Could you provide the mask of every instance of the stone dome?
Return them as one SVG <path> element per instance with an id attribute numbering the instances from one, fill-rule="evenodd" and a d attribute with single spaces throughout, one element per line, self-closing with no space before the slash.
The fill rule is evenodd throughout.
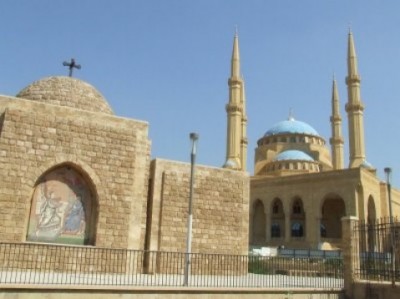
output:
<path id="1" fill-rule="evenodd" d="M 288 120 L 282 121 L 276 124 L 264 134 L 264 137 L 271 136 L 271 135 L 288 134 L 304 134 L 308 135 L 319 136 L 318 132 L 312 127 L 306 123 L 301 121 L 298 121 L 291 117 Z"/>
<path id="2" fill-rule="evenodd" d="M 113 112 L 106 100 L 93 86 L 81 80 L 72 77 L 56 76 L 48 77 L 37 81 L 29 85 L 18 93 L 16 97 L 30 100 L 61 106 L 65 106 L 79 109 L 87 111 L 113 114 Z"/>

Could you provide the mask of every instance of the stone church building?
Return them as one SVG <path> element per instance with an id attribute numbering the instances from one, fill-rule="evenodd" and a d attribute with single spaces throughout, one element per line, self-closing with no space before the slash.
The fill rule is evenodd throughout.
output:
<path id="1" fill-rule="evenodd" d="M 29 242 L 164 251 L 185 251 L 189 190 L 190 164 L 160 159 L 151 160 L 151 143 L 148 136 L 148 123 L 115 115 L 107 101 L 94 87 L 83 81 L 69 77 L 48 77 L 37 81 L 24 88 L 15 96 L 0 96 L 0 241 L 5 242 Z M 370 221 L 388 215 L 388 197 L 386 186 L 376 175 L 375 169 L 366 161 L 364 139 L 363 112 L 364 107 L 360 97 L 360 83 L 353 37 L 349 34 L 347 83 L 349 97 L 346 109 L 348 115 L 350 160 L 350 167 L 344 167 L 342 128 L 336 86 L 333 82 L 330 152 L 324 138 L 311 126 L 292 117 L 273 126 L 258 140 L 255 152 L 255 174 L 250 177 L 246 170 L 247 149 L 248 145 L 246 134 L 247 122 L 244 83 L 241 77 L 238 38 L 234 38 L 231 73 L 229 80 L 229 101 L 227 105 L 227 152 L 224 167 L 196 166 L 194 196 L 194 211 L 192 252 L 234 254 L 247 254 L 249 246 L 284 246 L 298 248 L 336 248 L 341 246 L 341 217 L 351 215 Z M 397 215 L 400 210 L 400 192 L 393 190 L 393 206 Z"/>
<path id="2" fill-rule="evenodd" d="M 4 242 L 33 242 L 114 248 L 140 249 L 184 252 L 186 248 L 186 230 L 189 190 L 190 164 L 158 159 L 150 161 L 151 142 L 148 137 L 148 123 L 116 116 L 103 96 L 92 86 L 80 80 L 69 77 L 48 77 L 35 82 L 20 91 L 16 97 L 0 96 L 0 240 Z M 249 174 L 221 168 L 196 166 L 194 195 L 193 252 L 203 252 L 233 254 L 247 254 L 248 247 L 249 187 Z"/>

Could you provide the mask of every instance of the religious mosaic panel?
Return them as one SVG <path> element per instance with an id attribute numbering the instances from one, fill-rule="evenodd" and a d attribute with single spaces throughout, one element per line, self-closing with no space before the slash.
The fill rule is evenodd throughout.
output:
<path id="1" fill-rule="evenodd" d="M 33 194 L 27 238 L 28 241 L 71 244 L 81 245 L 90 243 L 94 215 L 93 206 L 93 196 L 88 186 L 82 176 L 71 167 L 65 166 L 56 169 L 44 175 L 36 186 Z"/>

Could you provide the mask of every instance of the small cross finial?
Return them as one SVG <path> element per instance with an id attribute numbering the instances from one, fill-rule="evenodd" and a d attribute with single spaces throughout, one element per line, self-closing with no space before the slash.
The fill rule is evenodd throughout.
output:
<path id="1" fill-rule="evenodd" d="M 63 62 L 63 66 L 68 66 L 69 68 L 69 77 L 72 77 L 73 69 L 73 68 L 80 69 L 81 69 L 81 65 L 77 64 L 76 63 L 74 58 L 71 58 L 71 62 L 67 62 L 65 61 Z"/>
<path id="2" fill-rule="evenodd" d="M 235 25 L 235 36 L 238 36 L 238 25 Z"/>

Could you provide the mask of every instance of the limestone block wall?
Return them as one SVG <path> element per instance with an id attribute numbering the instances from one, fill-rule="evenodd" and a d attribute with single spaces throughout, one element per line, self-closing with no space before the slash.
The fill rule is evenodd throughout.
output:
<path id="1" fill-rule="evenodd" d="M 195 179 L 193 203 L 193 233 L 192 252 L 197 253 L 248 254 L 249 190 L 249 177 L 247 173 L 203 166 L 195 166 Z M 186 252 L 186 244 L 188 205 L 190 182 L 190 164 L 157 159 L 151 162 L 151 189 L 149 201 L 147 249 L 153 250 Z"/>
<path id="2" fill-rule="evenodd" d="M 0 96 L 0 240 L 5 241 L 25 241 L 33 192 L 34 188 L 41 176 L 49 170 L 59 165 L 70 165 L 82 174 L 92 185 L 98 209 L 96 225 L 95 246 L 142 249 L 144 244 L 145 211 L 149 170 L 150 144 L 148 137 L 148 123 L 121 118 L 101 113 L 97 113 L 20 99 Z"/>
<path id="3" fill-rule="evenodd" d="M 250 218 L 254 220 L 254 215 L 257 202 L 261 201 L 263 204 L 266 227 L 265 233 L 266 245 L 273 246 L 283 245 L 290 248 L 317 248 L 321 241 L 333 241 L 331 240 L 322 240 L 320 236 L 320 222 L 322 218 L 321 211 L 323 205 L 326 199 L 332 197 L 340 197 L 344 202 L 346 215 L 357 215 L 357 201 L 355 197 L 356 190 L 361 181 L 359 169 L 342 170 L 330 171 L 312 174 L 308 174 L 276 178 L 264 177 L 253 177 L 251 183 Z M 291 230 L 292 206 L 295 198 L 301 198 L 304 211 L 304 236 L 299 238 L 291 237 Z M 282 220 L 285 224 L 280 238 L 272 238 L 271 233 L 272 215 L 273 217 L 272 205 L 278 197 L 282 203 L 285 217 Z M 257 223 L 250 223 L 250 241 L 252 245 L 253 226 Z"/>

